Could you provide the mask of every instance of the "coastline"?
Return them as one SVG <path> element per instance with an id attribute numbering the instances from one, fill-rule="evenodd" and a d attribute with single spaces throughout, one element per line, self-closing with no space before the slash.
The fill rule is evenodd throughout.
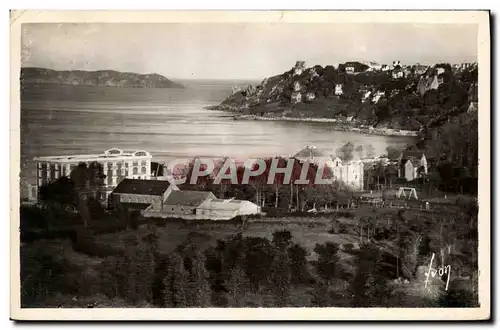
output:
<path id="1" fill-rule="evenodd" d="M 230 113 L 234 120 L 246 120 L 269 121 L 309 122 L 318 123 L 331 123 L 334 130 L 344 132 L 354 132 L 367 135 L 391 136 L 404 137 L 414 137 L 418 136 L 418 131 L 407 130 L 386 128 L 367 127 L 366 125 L 363 127 L 357 127 L 335 118 L 313 117 L 300 117 L 272 116 L 244 115 L 240 113 L 241 109 L 240 108 L 224 105 L 218 105 L 214 106 L 208 106 L 204 109 L 211 110 L 216 110 Z"/>
<path id="2" fill-rule="evenodd" d="M 369 128 L 361 127 L 355 127 L 351 125 L 347 125 L 340 123 L 337 119 L 329 118 L 319 118 L 305 117 L 301 118 L 293 117 L 265 117 L 253 115 L 234 115 L 234 120 L 247 120 L 270 121 L 278 121 L 301 122 L 328 123 L 337 124 L 332 126 L 336 131 L 353 132 L 369 135 L 395 136 L 406 137 L 414 137 L 418 136 L 418 131 L 403 130 L 397 129 L 367 127 Z"/>

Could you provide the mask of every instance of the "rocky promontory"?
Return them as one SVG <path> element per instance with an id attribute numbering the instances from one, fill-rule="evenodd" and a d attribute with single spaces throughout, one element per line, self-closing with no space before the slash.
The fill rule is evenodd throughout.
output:
<path id="1" fill-rule="evenodd" d="M 261 119 L 332 122 L 355 128 L 368 127 L 379 130 L 396 131 L 400 130 L 416 132 L 423 130 L 430 124 L 467 111 L 471 102 L 477 101 L 477 63 L 453 65 L 442 63 L 434 65 L 404 65 L 395 60 L 390 66 L 374 63 L 346 62 L 335 67 L 330 65 L 323 67 L 319 65 L 307 68 L 304 61 L 299 61 L 289 71 L 265 79 L 257 86 L 250 85 L 243 88 L 234 88 L 229 96 L 220 104 L 210 109 L 232 112 L 237 119 Z"/>

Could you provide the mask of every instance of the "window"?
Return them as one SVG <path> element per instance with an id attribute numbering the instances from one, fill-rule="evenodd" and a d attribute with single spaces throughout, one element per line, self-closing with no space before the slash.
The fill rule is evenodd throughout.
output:
<path id="1" fill-rule="evenodd" d="M 144 165 L 141 169 L 141 173 L 145 174 L 146 172 L 146 168 Z"/>
<path id="2" fill-rule="evenodd" d="M 138 173 L 138 169 L 139 168 L 135 167 L 133 169 L 133 175 L 137 175 Z"/>
<path id="3" fill-rule="evenodd" d="M 142 162 L 141 160 L 141 165 L 144 166 L 146 166 L 146 162 L 144 159 Z"/>
<path id="4" fill-rule="evenodd" d="M 138 162 L 136 161 L 134 161 L 133 164 L 133 166 L 138 166 Z"/>

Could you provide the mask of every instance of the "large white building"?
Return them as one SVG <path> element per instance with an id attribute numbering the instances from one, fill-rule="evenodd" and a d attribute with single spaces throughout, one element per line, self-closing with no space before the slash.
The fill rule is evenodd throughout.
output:
<path id="1" fill-rule="evenodd" d="M 106 199 L 115 187 L 125 178 L 134 179 L 142 179 L 149 180 L 151 177 L 151 164 L 152 156 L 149 152 L 142 150 L 131 152 L 125 152 L 116 148 L 111 148 L 100 154 L 69 155 L 65 156 L 58 156 L 36 157 L 34 159 L 37 163 L 37 169 L 36 173 L 37 179 L 37 191 L 43 185 L 58 179 L 63 176 L 69 177 L 72 170 L 80 164 L 85 163 L 88 165 L 94 162 L 100 163 L 106 176 L 105 183 Z"/>
<path id="2" fill-rule="evenodd" d="M 293 157 L 305 163 L 305 161 L 318 164 L 323 163 L 331 172 L 334 180 L 343 183 L 351 189 L 355 191 L 363 190 L 364 178 L 363 179 L 364 169 L 364 165 L 362 161 L 342 161 L 340 158 L 333 156 L 327 152 L 320 150 L 314 146 L 306 146 L 305 148 L 294 155 Z"/>

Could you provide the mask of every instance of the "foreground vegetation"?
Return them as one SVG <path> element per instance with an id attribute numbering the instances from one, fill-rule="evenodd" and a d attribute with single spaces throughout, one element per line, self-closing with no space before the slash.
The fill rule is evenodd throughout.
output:
<path id="1" fill-rule="evenodd" d="M 123 223 L 116 219 L 121 228 L 90 223 L 84 228 L 81 220 L 71 230 L 61 231 L 47 239 L 42 235 L 25 241 L 21 248 L 21 266 L 22 306 L 27 307 L 47 306 L 56 307 L 271 307 L 295 306 L 386 307 L 477 306 L 477 205 L 467 204 L 445 211 L 428 212 L 413 210 L 364 208 L 316 216 L 254 219 L 244 223 L 237 221 L 222 224 L 206 222 L 193 223 L 172 219 L 147 222 L 139 217 L 136 222 Z M 446 277 L 435 278 L 425 287 L 425 274 L 433 252 L 435 269 L 442 265 L 450 265 L 452 270 L 449 288 L 445 290 Z M 35 211 L 30 216 L 45 217 Z"/>

